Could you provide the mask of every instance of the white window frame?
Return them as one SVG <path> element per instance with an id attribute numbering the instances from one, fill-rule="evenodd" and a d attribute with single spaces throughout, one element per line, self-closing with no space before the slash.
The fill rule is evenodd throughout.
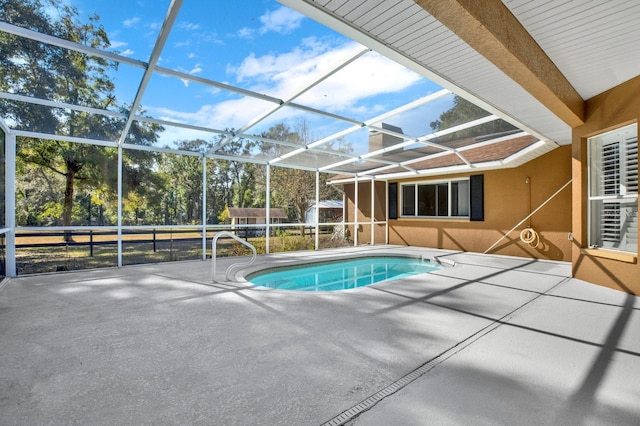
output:
<path id="1" fill-rule="evenodd" d="M 399 218 L 442 219 L 469 219 L 470 217 L 471 204 L 470 195 L 470 179 L 468 178 L 463 178 L 444 180 L 435 180 L 419 181 L 400 183 L 399 194 L 400 198 L 399 209 Z M 424 185 L 437 185 L 440 184 L 448 184 L 447 197 L 447 215 L 434 215 L 436 216 L 419 215 L 419 186 Z M 451 216 L 452 206 L 452 183 L 465 182 L 467 183 L 468 192 L 466 201 L 467 213 L 468 214 Z M 414 186 L 414 215 L 408 215 L 404 214 L 404 188 L 408 186 Z"/>
<path id="2" fill-rule="evenodd" d="M 638 139 L 637 123 L 591 137 L 587 141 L 588 163 L 588 247 L 637 254 L 638 192 Z M 608 154 L 603 151 L 604 146 L 613 148 Z M 635 229 L 636 235 L 631 232 L 625 232 L 625 228 Z"/>

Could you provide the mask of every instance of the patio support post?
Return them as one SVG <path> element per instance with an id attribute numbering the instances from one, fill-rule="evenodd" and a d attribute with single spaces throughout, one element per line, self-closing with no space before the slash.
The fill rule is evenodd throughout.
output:
<path id="1" fill-rule="evenodd" d="M 202 159 L 202 217 L 202 259 L 206 261 L 206 251 L 207 243 L 206 245 L 207 235 L 207 217 L 206 213 L 207 209 L 206 197 L 207 193 L 207 184 L 206 186 L 207 178 L 206 168 L 207 164 L 207 159 L 205 154 L 203 154 Z"/>
<path id="2" fill-rule="evenodd" d="M 117 174 L 118 178 L 117 187 L 117 267 L 123 267 L 123 256 L 122 233 L 122 215 L 123 211 L 122 206 L 123 177 L 123 151 L 122 144 L 118 144 L 118 157 Z"/>
<path id="3" fill-rule="evenodd" d="M 266 165 L 266 173 L 265 206 L 265 218 L 266 226 L 265 231 L 266 235 L 265 236 L 266 240 L 265 247 L 265 253 L 268 254 L 270 253 L 270 222 L 270 177 L 271 167 L 268 162 Z"/>
<path id="4" fill-rule="evenodd" d="M 374 245 L 375 237 L 375 213 L 374 215 L 375 209 L 375 178 L 376 177 L 372 176 L 371 181 L 371 220 L 370 241 L 370 245 Z"/>
<path id="5" fill-rule="evenodd" d="M 319 205 L 320 199 L 319 201 L 320 179 L 320 174 L 319 170 L 316 170 L 316 174 L 315 203 L 315 250 L 319 249 L 319 212 L 320 210 Z"/>
<path id="6" fill-rule="evenodd" d="M 358 215 L 359 209 L 358 197 L 359 193 L 358 189 L 359 183 L 357 174 L 354 179 L 355 192 L 354 197 L 354 233 L 353 237 L 354 243 L 354 247 L 358 245 Z"/>
<path id="7" fill-rule="evenodd" d="M 16 224 L 15 219 L 15 207 L 16 201 L 15 180 L 16 158 L 16 137 L 13 132 L 7 131 L 3 128 L 5 131 L 5 214 L 6 222 L 5 227 L 9 229 L 5 235 L 6 237 L 5 243 L 6 247 L 5 257 L 6 277 L 17 277 L 16 262 L 15 231 Z"/>
<path id="8" fill-rule="evenodd" d="M 388 188 L 389 188 L 388 182 L 384 181 L 385 189 L 385 202 L 384 200 L 385 206 L 385 244 L 389 244 L 389 237 L 388 239 L 389 233 L 389 192 Z"/>

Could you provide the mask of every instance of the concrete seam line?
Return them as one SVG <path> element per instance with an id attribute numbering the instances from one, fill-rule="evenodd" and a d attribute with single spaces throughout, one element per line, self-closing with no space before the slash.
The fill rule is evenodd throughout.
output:
<path id="1" fill-rule="evenodd" d="M 370 396 L 361 402 L 345 410 L 333 418 L 321 424 L 321 426 L 339 426 L 344 425 L 357 417 L 364 412 L 369 410 L 374 407 L 377 403 L 399 391 L 415 380 L 429 372 L 438 365 L 470 346 L 478 340 L 492 332 L 512 318 L 514 314 L 568 281 L 570 278 L 565 278 L 550 288 L 527 301 L 488 325 L 484 327 L 428 361 L 394 382 Z"/>

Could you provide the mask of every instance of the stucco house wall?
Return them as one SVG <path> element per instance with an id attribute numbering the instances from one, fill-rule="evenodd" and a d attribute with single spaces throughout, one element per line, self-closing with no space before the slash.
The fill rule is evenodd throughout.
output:
<path id="1" fill-rule="evenodd" d="M 400 218 L 388 221 L 388 243 L 475 252 L 484 252 L 514 226 L 534 210 L 571 179 L 571 146 L 563 146 L 516 168 L 488 171 L 484 171 L 484 221 L 471 221 L 467 219 L 438 219 Z M 571 231 L 571 184 L 532 216 L 530 224 L 540 236 L 542 242 L 536 249 L 520 241 L 520 231 L 529 225 L 528 221 L 512 232 L 489 253 L 568 261 L 572 259 L 572 244 L 568 237 Z M 358 221 L 368 222 L 371 216 L 371 182 L 360 182 L 358 191 L 359 209 Z M 384 220 L 386 209 L 386 187 L 384 182 L 376 182 L 375 213 L 376 220 Z M 346 207 L 347 221 L 354 221 L 354 184 L 346 184 L 344 188 L 347 202 Z M 401 183 L 466 177 L 470 174 L 460 174 L 388 181 Z M 370 225 L 364 222 L 358 235 L 358 243 L 369 243 Z M 375 232 L 375 243 L 384 243 L 384 226 Z"/>
<path id="2" fill-rule="evenodd" d="M 586 281 L 640 295 L 640 266 L 635 255 L 598 249 L 588 249 L 587 230 L 588 199 L 587 174 L 587 138 L 630 124 L 637 124 L 640 119 L 640 76 L 639 76 L 586 101 L 586 113 L 585 124 L 573 129 L 572 139 L 573 207 L 573 233 L 574 237 L 572 248 L 573 275 Z"/>

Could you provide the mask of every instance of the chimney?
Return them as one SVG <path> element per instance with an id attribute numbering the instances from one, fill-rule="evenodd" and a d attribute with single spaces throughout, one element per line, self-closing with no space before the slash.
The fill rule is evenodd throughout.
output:
<path id="1" fill-rule="evenodd" d="M 404 139 L 374 130 L 369 132 L 369 152 L 374 151 L 394 145 L 403 142 Z M 403 133 L 402 129 L 398 127 L 386 123 L 382 123 L 381 126 L 382 128 L 398 133 Z"/>

